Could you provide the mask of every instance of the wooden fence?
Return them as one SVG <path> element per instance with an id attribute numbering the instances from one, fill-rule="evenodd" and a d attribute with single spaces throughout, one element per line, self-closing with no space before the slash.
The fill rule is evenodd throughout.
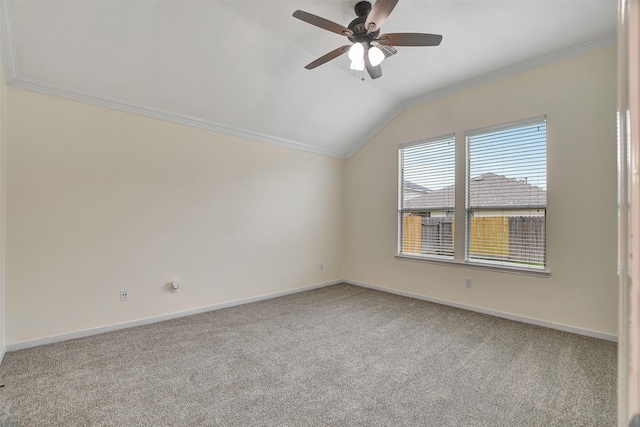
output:
<path id="1" fill-rule="evenodd" d="M 475 217 L 471 218 L 471 237 L 469 251 L 470 257 L 484 257 L 489 256 L 496 259 L 501 259 L 509 257 L 509 240 L 510 236 L 509 217 L 503 216 L 490 216 L 488 217 Z"/>
<path id="2" fill-rule="evenodd" d="M 535 264 L 544 265 L 546 256 L 545 250 L 546 232 L 546 222 L 544 217 L 535 216 L 529 217 L 519 216 L 509 218 L 509 258 L 515 260 L 519 260 Z"/>
<path id="3" fill-rule="evenodd" d="M 403 218 L 403 253 L 422 254 L 422 221 L 423 217 L 415 215 L 405 215 Z"/>
<path id="4" fill-rule="evenodd" d="M 545 256 L 545 218 L 536 216 L 527 217 L 523 216 L 489 216 L 471 218 L 471 235 L 469 251 L 470 258 L 513 261 L 535 264 L 544 264 Z M 447 217 L 424 217 L 417 215 L 408 215 L 403 217 L 403 253 L 449 255 L 453 255 L 454 226 L 455 222 L 453 218 Z"/>
<path id="5" fill-rule="evenodd" d="M 449 217 L 424 217 L 417 215 L 406 215 L 403 219 L 403 253 L 449 255 L 453 255 L 454 223 L 453 218 Z"/>

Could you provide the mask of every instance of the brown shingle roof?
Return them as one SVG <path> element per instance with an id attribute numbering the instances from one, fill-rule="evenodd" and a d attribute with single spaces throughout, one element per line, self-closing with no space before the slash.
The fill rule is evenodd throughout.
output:
<path id="1" fill-rule="evenodd" d="M 470 180 L 470 200 L 471 206 L 493 207 L 524 206 L 546 206 L 546 191 L 536 186 L 529 184 L 523 180 L 519 180 L 492 173 L 486 173 Z M 405 201 L 405 208 L 414 209 L 437 210 L 450 210 L 454 208 L 455 193 L 454 184 L 421 196 Z"/>

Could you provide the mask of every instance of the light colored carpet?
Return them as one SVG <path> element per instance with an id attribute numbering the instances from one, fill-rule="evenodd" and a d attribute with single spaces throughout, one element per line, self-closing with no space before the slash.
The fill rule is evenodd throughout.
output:
<path id="1" fill-rule="evenodd" d="M 1 425 L 30 426 L 472 426 L 615 426 L 616 414 L 616 344 L 348 285 L 338 285 L 284 297 L 140 327 L 8 353 L 0 369 L 0 420 Z"/>

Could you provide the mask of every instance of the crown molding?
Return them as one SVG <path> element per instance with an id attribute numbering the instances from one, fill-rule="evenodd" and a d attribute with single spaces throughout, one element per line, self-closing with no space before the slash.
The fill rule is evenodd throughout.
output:
<path id="1" fill-rule="evenodd" d="M 513 76 L 537 68 L 617 44 L 617 38 L 615 34 L 588 42 L 519 64 L 413 97 L 396 105 L 387 114 L 343 152 L 331 150 L 244 129 L 237 128 L 195 117 L 141 105 L 84 91 L 68 88 L 37 80 L 18 76 L 18 69 L 11 24 L 11 12 L 8 0 L 0 0 L 0 47 L 6 84 L 10 86 L 76 101 L 202 129 L 259 141 L 271 144 L 337 158 L 349 158 L 406 109 L 421 104 Z"/>
<path id="2" fill-rule="evenodd" d="M 402 102 L 393 107 L 389 112 L 388 111 L 381 120 L 377 120 L 374 126 L 372 127 L 354 143 L 343 153 L 342 158 L 349 158 L 392 121 L 406 109 L 406 108 Z"/>
<path id="3" fill-rule="evenodd" d="M 554 53 L 474 78 L 419 95 L 402 102 L 391 110 L 384 120 L 379 122 L 345 151 L 343 158 L 348 158 L 354 154 L 381 130 L 406 109 L 414 106 L 432 101 L 467 90 L 501 80 L 534 69 L 614 45 L 617 41 L 617 36 L 614 34 L 577 45 Z"/>
<path id="4" fill-rule="evenodd" d="M 280 146 L 332 157 L 344 158 L 343 153 L 335 150 L 331 150 L 248 130 L 228 126 L 204 119 L 165 110 L 144 106 L 110 97 L 60 86 L 50 83 L 24 77 L 19 77 L 13 36 L 10 6 L 8 0 L 0 0 L 0 46 L 2 57 L 2 63 L 6 84 L 13 87 L 45 94 L 70 100 L 148 117 L 183 125 L 259 141 Z"/>
<path id="5" fill-rule="evenodd" d="M 148 117 L 183 125 L 263 142 L 280 146 L 332 157 L 343 158 L 343 154 L 339 152 L 256 132 L 224 125 L 204 119 L 160 109 L 139 105 L 134 103 L 75 89 L 67 88 L 33 79 L 27 78 L 14 78 L 9 82 L 10 86 L 83 103 Z"/>
<path id="6" fill-rule="evenodd" d="M 611 46 L 616 44 L 617 36 L 615 34 L 584 43 L 531 60 L 471 79 L 420 95 L 403 102 L 403 105 L 407 108 L 437 99 L 490 83 L 514 76 L 518 74 L 538 68 L 607 47 Z"/>

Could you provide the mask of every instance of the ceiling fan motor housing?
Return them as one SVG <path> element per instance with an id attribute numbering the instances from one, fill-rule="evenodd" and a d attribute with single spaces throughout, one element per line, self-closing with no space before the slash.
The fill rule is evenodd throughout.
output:
<path id="1" fill-rule="evenodd" d="M 354 10 L 357 16 L 360 17 L 365 16 L 366 18 L 370 12 L 372 8 L 372 6 L 370 2 L 366 1 L 360 1 L 355 5 Z"/>
<path id="2" fill-rule="evenodd" d="M 355 34 L 348 37 L 350 41 L 354 43 L 359 42 L 370 42 L 374 40 L 378 37 L 380 31 L 379 29 L 371 33 L 367 34 L 367 28 L 364 26 L 372 7 L 371 3 L 367 1 L 360 1 L 355 5 L 354 10 L 358 17 L 351 22 L 347 27 Z"/>

